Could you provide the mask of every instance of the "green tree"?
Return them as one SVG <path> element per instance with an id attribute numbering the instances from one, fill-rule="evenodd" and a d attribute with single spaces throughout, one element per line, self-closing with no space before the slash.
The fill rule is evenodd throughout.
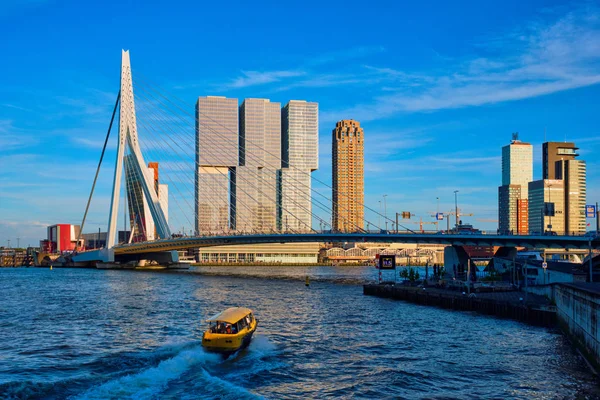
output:
<path id="1" fill-rule="evenodd" d="M 416 278 L 415 277 L 415 272 L 413 268 L 411 267 L 409 267 L 409 270 L 408 277 L 410 281 L 410 282 L 414 282 Z"/>
<path id="2" fill-rule="evenodd" d="M 400 277 L 404 279 L 405 280 L 407 280 L 409 276 L 408 272 L 406 268 L 403 268 L 400 274 Z"/>

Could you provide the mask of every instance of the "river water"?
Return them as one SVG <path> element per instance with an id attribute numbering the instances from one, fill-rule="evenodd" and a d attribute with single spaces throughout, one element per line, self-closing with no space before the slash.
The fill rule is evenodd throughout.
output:
<path id="1" fill-rule="evenodd" d="M 89 399 L 220 399 L 271 398 L 275 399 L 336 398 L 534 398 L 545 399 L 596 398 L 598 383 L 566 340 L 556 331 L 465 312 L 457 312 L 364 295 L 358 281 L 377 279 L 372 268 L 287 267 L 199 268 L 180 273 L 143 271 L 109 271 L 74 269 L 0 269 L 0 398 Z M 205 318 L 227 307 L 240 305 L 253 308 L 260 324 L 250 347 L 225 360 L 217 355 L 205 353 L 200 345 Z M 305 287 L 304 275 L 312 276 L 310 288 Z"/>

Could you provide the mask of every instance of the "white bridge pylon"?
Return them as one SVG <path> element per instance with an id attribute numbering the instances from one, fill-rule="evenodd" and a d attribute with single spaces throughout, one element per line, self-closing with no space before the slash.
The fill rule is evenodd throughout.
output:
<path id="1" fill-rule="evenodd" d="M 158 238 L 167 238 L 171 236 L 169 227 L 154 187 L 153 178 L 146 165 L 139 144 L 136 119 L 131 68 L 129 51 L 123 50 L 122 55 L 120 90 L 119 119 L 119 134 L 114 178 L 112 194 L 106 247 L 109 249 L 115 246 L 117 237 L 117 223 L 124 156 L 127 145 L 133 157 L 130 159 L 135 176 L 142 177 L 141 182 L 142 190 L 157 231 Z"/>

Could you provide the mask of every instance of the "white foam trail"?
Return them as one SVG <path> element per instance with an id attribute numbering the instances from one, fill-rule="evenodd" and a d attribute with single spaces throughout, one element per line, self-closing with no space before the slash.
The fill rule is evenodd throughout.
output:
<path id="1" fill-rule="evenodd" d="M 220 355 L 206 353 L 200 348 L 191 349 L 183 351 L 172 358 L 160 362 L 156 367 L 148 369 L 136 374 L 128 375 L 93 388 L 82 394 L 73 398 L 79 399 L 103 399 L 112 398 L 117 399 L 126 398 L 145 399 L 152 398 L 165 389 L 170 381 L 178 378 L 196 364 L 210 362 L 220 362 Z"/>

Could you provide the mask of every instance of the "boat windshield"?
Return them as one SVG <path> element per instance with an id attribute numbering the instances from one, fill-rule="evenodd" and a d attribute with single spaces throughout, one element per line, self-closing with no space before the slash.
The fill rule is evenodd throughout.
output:
<path id="1" fill-rule="evenodd" d="M 244 329 L 250 329 L 250 327 L 254 318 L 252 314 L 248 314 L 243 318 L 236 323 L 230 323 L 222 321 L 209 321 L 209 330 L 211 333 L 224 334 L 236 334 Z"/>

